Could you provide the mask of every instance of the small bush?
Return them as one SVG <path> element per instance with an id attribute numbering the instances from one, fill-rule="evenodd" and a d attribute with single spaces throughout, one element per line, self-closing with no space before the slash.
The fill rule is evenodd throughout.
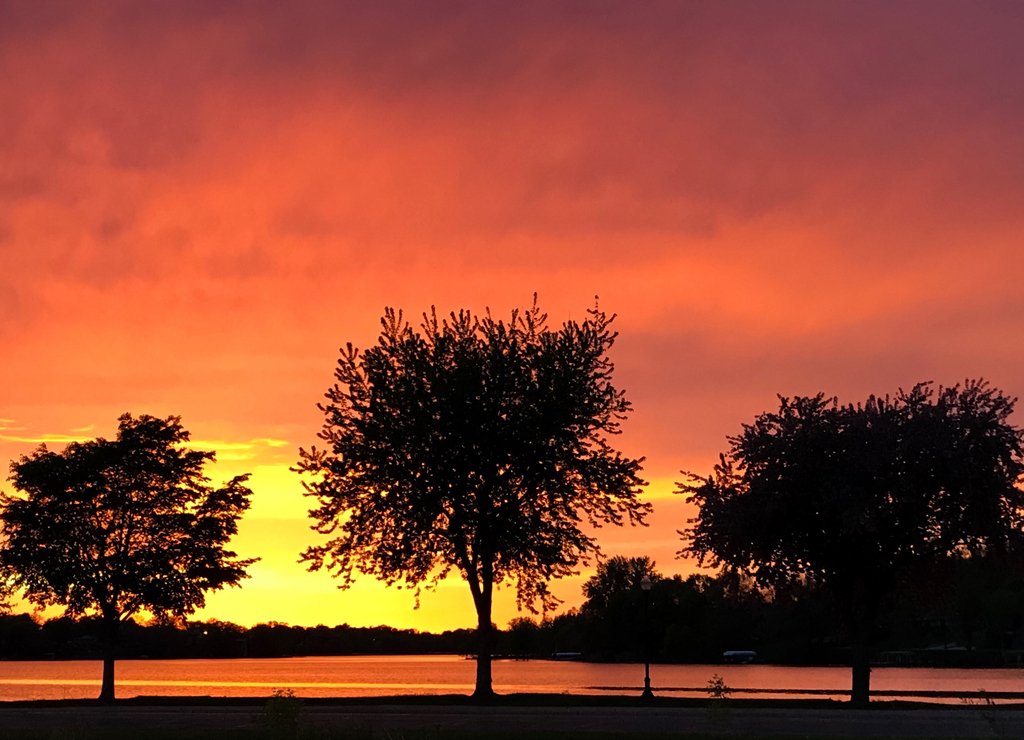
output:
<path id="1" fill-rule="evenodd" d="M 720 700 L 727 699 L 732 690 L 725 682 L 723 677 L 716 673 L 708 681 L 705 690 L 711 698 Z"/>
<path id="2" fill-rule="evenodd" d="M 266 729 L 273 738 L 297 738 L 303 702 L 289 689 L 276 689 L 265 704 L 263 718 Z"/>

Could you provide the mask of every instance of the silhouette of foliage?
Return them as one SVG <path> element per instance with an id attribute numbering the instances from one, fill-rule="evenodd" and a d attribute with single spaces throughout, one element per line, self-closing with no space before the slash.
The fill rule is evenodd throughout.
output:
<path id="1" fill-rule="evenodd" d="M 655 570 L 655 563 L 647 556 L 637 557 L 614 556 L 598 564 L 596 571 L 583 585 L 583 594 L 586 600 L 583 606 L 583 611 L 606 609 L 617 594 L 634 594 L 640 590 L 644 576 L 648 577 L 653 584 L 664 577 Z"/>
<path id="2" fill-rule="evenodd" d="M 491 605 L 494 585 L 513 581 L 520 606 L 554 605 L 544 583 L 571 573 L 578 562 L 599 551 L 597 542 L 582 525 L 641 523 L 650 506 L 637 499 L 644 483 L 638 476 L 641 460 L 623 457 L 609 443 L 631 406 L 612 382 L 613 366 L 607 355 L 616 337 L 611 318 L 595 307 L 581 324 L 572 320 L 553 330 L 535 303 L 529 310 L 513 312 L 508 322 L 462 310 L 441 320 L 432 309 L 417 331 L 394 309 L 386 309 L 378 343 L 366 351 L 343 347 L 336 371 L 336 384 L 327 391 L 321 437 L 329 448 L 302 450 L 298 469 L 312 477 L 306 491 L 320 503 L 310 514 L 317 522 L 314 528 L 332 539 L 303 553 L 311 569 L 327 568 L 347 587 L 356 571 L 414 587 L 434 583 L 454 569 L 468 582 L 476 608 L 479 640 L 476 696 L 490 696 Z"/>
<path id="3" fill-rule="evenodd" d="M 706 687 L 706 691 L 709 697 L 716 700 L 723 700 L 728 699 L 732 691 L 731 687 L 727 685 L 724 678 L 715 672 L 707 682 Z"/>
<path id="4" fill-rule="evenodd" d="M 1016 402 L 982 381 L 969 381 L 962 385 L 935 389 L 925 382 L 892 398 L 869 397 L 864 404 L 842 406 L 823 395 L 780 399 L 779 411 L 763 413 L 730 440 L 730 448 L 709 478 L 693 477 L 679 488 L 701 507 L 690 528 L 682 533 L 689 550 L 700 561 L 748 572 L 763 588 L 780 589 L 802 584 L 818 585 L 833 595 L 848 620 L 853 648 L 853 700 L 863 704 L 869 697 L 869 647 L 874 620 L 906 574 L 925 572 L 942 573 L 951 559 L 1005 553 L 1021 531 L 1024 496 L 1018 486 L 1022 473 L 1022 432 L 1008 421 Z"/>
<path id="5" fill-rule="evenodd" d="M 215 620 L 170 623 L 152 620 L 144 625 L 130 619 L 122 622 L 119 628 L 118 657 L 162 659 L 179 658 L 268 658 L 305 656 L 447 654 L 463 655 L 473 650 L 474 636 L 472 630 L 456 630 L 438 634 L 381 626 L 364 628 L 345 625 L 308 627 L 271 623 L 258 624 L 248 628 Z M 99 617 L 89 617 L 73 620 L 67 617 L 56 617 L 40 625 L 28 614 L 0 615 L 0 659 L 38 659 L 58 657 L 62 659 L 93 659 L 101 657 L 101 646 L 95 637 L 101 632 Z"/>
<path id="6" fill-rule="evenodd" d="M 0 495 L 3 540 L 0 544 L 0 564 L 34 604 L 63 606 L 71 617 L 93 612 L 99 617 L 105 656 L 101 700 L 113 701 L 115 643 L 121 623 L 144 610 L 159 618 L 181 618 L 204 604 L 205 591 L 239 583 L 252 560 L 241 560 L 223 547 L 237 531 L 237 519 L 247 509 L 251 492 L 244 484 L 248 476 L 235 477 L 222 487 L 214 488 L 203 474 L 204 463 L 215 458 L 212 452 L 192 451 L 181 446 L 190 438 L 177 417 L 160 418 L 124 414 L 119 420 L 117 438 L 70 443 L 61 453 L 49 451 L 45 445 L 11 465 L 12 483 L 23 495 Z"/>
<path id="7" fill-rule="evenodd" d="M 664 577 L 655 570 L 655 563 L 648 557 L 614 556 L 598 564 L 596 571 L 583 585 L 585 600 L 580 611 L 583 618 L 587 648 L 592 657 L 609 660 L 642 660 L 645 653 L 656 649 L 650 635 L 661 631 L 655 623 L 660 623 L 660 609 L 650 607 L 661 605 L 659 595 Z M 642 581 L 645 575 L 651 580 L 652 591 L 646 594 L 642 589 Z"/>
<path id="8" fill-rule="evenodd" d="M 774 664 L 822 665 L 839 663 L 849 658 L 835 604 L 824 590 L 813 586 L 795 587 L 768 598 L 747 579 L 738 579 L 733 571 L 715 575 L 668 576 L 655 580 L 649 593 L 649 645 L 653 662 L 720 663 L 724 650 L 756 650 L 759 661 Z M 909 666 L 1020 667 L 1024 657 L 1024 568 L 993 557 L 951 560 L 948 580 L 904 580 L 894 607 L 877 626 L 877 658 L 889 663 Z M 120 624 L 119 658 L 214 658 L 389 654 L 472 654 L 476 635 L 467 629 L 436 634 L 389 627 L 314 626 L 306 627 L 272 623 L 245 627 L 213 620 L 172 624 L 154 621 L 142 625 L 131 619 Z M 642 655 L 643 612 L 639 594 L 620 593 L 614 600 L 629 609 L 569 611 L 541 621 L 519 616 L 495 636 L 495 655 L 550 657 L 553 653 L 578 652 L 584 660 L 638 660 Z M 94 659 L 100 657 L 99 618 L 54 618 L 40 625 L 29 614 L 0 614 L 0 659 Z M 941 644 L 954 644 L 965 649 L 935 650 Z"/>

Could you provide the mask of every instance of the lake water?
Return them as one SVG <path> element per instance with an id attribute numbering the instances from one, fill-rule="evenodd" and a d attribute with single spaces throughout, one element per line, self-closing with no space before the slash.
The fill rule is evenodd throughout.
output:
<path id="1" fill-rule="evenodd" d="M 476 664 L 459 656 L 346 656 L 272 659 L 199 660 L 125 660 L 117 662 L 117 693 L 118 697 L 201 695 L 228 697 L 268 696 L 280 688 L 304 697 L 350 697 L 379 695 L 471 693 Z M 707 696 L 702 689 L 716 673 L 732 688 L 844 691 L 849 689 L 850 669 L 841 667 L 797 667 L 762 665 L 652 665 L 651 674 L 654 691 L 671 696 Z M 500 693 L 639 694 L 643 679 L 643 664 L 603 664 L 545 660 L 501 661 L 493 663 L 494 689 Z M 99 661 L 0 661 L 0 700 L 94 698 L 99 692 L 101 669 Z M 1024 669 L 933 669 L 885 667 L 872 670 L 872 690 L 949 691 L 1024 691 Z"/>

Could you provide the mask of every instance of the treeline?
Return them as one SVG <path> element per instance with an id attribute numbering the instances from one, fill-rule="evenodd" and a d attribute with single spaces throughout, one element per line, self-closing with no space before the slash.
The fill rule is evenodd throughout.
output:
<path id="1" fill-rule="evenodd" d="M 655 573 L 648 593 L 639 588 L 617 589 L 605 596 L 593 595 L 580 609 L 540 624 L 528 619 L 514 621 L 505 635 L 512 654 L 547 655 L 556 652 L 580 652 L 582 659 L 600 661 L 640 661 L 647 654 L 653 662 L 720 663 L 726 650 L 755 650 L 759 662 L 814 665 L 848 664 L 853 647 L 847 621 L 828 591 L 806 587 L 769 595 L 736 575 L 663 578 Z M 1009 572 L 981 560 L 959 563 L 947 589 L 930 590 L 928 582 L 906 587 L 907 598 L 894 601 L 878 621 L 871 636 L 877 663 L 931 666 L 1024 666 L 1024 573 Z"/>
<path id="2" fill-rule="evenodd" d="M 122 625 L 117 646 L 118 657 L 163 659 L 176 658 L 256 658 L 374 654 L 463 654 L 471 652 L 473 630 L 454 630 L 437 634 L 382 626 L 365 628 L 346 625 L 306 627 L 274 623 L 259 624 L 249 628 L 223 621 L 189 622 L 182 626 L 170 624 L 145 624 L 129 621 Z M 99 626 L 94 618 L 73 619 L 62 617 L 39 623 L 28 614 L 0 615 L 0 659 L 94 659 L 102 654 L 102 646 L 96 636 Z"/>
<path id="3" fill-rule="evenodd" d="M 719 663 L 725 650 L 755 650 L 760 662 L 791 664 L 842 664 L 848 662 L 851 647 L 841 614 L 825 591 L 807 588 L 768 595 L 737 575 L 664 577 L 649 559 L 614 557 L 602 564 L 583 589 L 586 599 L 582 607 L 547 619 L 518 618 L 496 633 L 495 655 L 511 658 L 549 658 L 558 655 L 591 661 L 642 661 L 646 655 L 654 662 Z M 893 603 L 873 635 L 879 661 L 900 665 L 981 666 L 1021 665 L 1024 661 L 1024 575 L 977 560 L 960 563 L 948 589 L 931 592 L 924 582 L 913 597 Z M 345 655 L 474 654 L 474 630 L 465 629 L 434 633 L 388 627 L 317 626 L 303 627 L 271 622 L 247 628 L 227 622 L 213 621 L 176 625 L 124 623 L 117 651 L 121 658 L 259 658 Z M 93 658 L 100 654 L 94 619 L 56 618 L 39 624 L 27 614 L 0 615 L 0 659 Z M 640 581 L 647 574 L 651 589 L 644 591 Z"/>

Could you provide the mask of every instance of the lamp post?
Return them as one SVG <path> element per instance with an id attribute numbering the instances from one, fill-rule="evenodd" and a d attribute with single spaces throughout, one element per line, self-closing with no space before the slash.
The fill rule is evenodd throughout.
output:
<path id="1" fill-rule="evenodd" d="M 650 673 L 649 644 L 649 595 L 652 585 L 652 581 L 647 573 L 641 578 L 640 587 L 643 593 L 643 644 L 644 666 L 644 687 L 641 697 L 644 700 L 653 700 L 653 693 L 651 688 Z"/>

